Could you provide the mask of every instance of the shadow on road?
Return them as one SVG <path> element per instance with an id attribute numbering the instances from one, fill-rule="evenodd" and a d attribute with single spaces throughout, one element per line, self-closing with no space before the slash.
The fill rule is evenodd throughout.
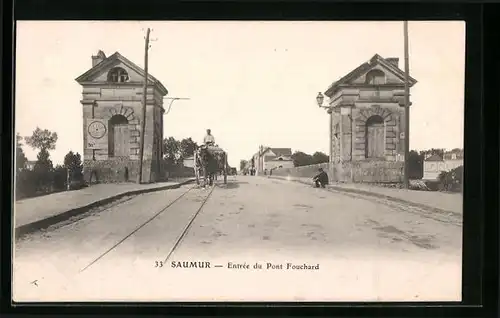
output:
<path id="1" fill-rule="evenodd" d="M 221 182 L 216 182 L 214 183 L 215 187 L 223 189 L 234 189 L 239 187 L 241 183 L 242 184 L 248 184 L 248 182 L 236 181 L 229 180 L 228 179 L 227 184 L 225 184 Z"/>

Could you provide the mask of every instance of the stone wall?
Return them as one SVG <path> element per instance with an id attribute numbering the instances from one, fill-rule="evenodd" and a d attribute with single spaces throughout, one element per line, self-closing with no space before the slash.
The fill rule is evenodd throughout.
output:
<path id="1" fill-rule="evenodd" d="M 304 177 L 312 178 L 314 176 L 318 174 L 318 170 L 321 166 L 324 170 L 328 172 L 329 170 L 329 165 L 328 163 L 324 163 L 322 164 L 318 164 L 298 167 L 290 168 L 284 168 L 273 170 L 272 175 L 281 176 Z M 329 176 L 331 179 L 330 174 L 329 172 Z"/>
<path id="2" fill-rule="evenodd" d="M 163 171 L 166 171 L 166 175 L 170 178 L 186 178 L 193 177 L 195 176 L 193 168 L 185 167 L 177 167 L 173 168 L 169 167 L 171 168 L 167 168 Z"/>
<path id="3" fill-rule="evenodd" d="M 136 182 L 138 176 L 139 166 L 139 161 L 126 158 L 115 158 L 108 160 L 84 160 L 84 180 L 88 183 L 96 184 L 96 175 L 98 183 L 111 183 Z M 168 178 L 190 177 L 194 177 L 194 171 L 192 168 L 182 167 L 174 167 L 163 164 L 160 168 L 159 175 L 156 174 L 155 163 L 151 160 L 144 160 L 143 165 L 143 178 L 144 182 L 163 182 L 168 181 Z"/>
<path id="4" fill-rule="evenodd" d="M 130 182 L 134 182 L 137 180 L 139 168 L 139 160 L 132 160 L 128 158 L 114 158 L 107 160 L 84 160 L 84 167 L 83 172 L 85 181 L 89 183 L 111 183 Z M 143 162 L 143 166 L 147 166 L 151 167 L 151 160 Z M 144 175 L 143 179 L 146 179 Z"/>
<path id="5" fill-rule="evenodd" d="M 327 171 L 330 181 L 337 182 L 375 183 L 398 183 L 403 181 L 404 162 L 384 161 L 370 161 L 365 161 L 350 162 L 336 163 L 327 163 L 298 167 L 287 169 L 278 169 L 273 171 L 273 175 L 280 176 L 304 177 L 311 178 L 317 174 L 320 167 Z"/>

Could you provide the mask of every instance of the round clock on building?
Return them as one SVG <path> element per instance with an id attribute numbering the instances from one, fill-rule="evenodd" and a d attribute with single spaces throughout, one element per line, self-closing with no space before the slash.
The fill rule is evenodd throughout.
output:
<path id="1" fill-rule="evenodd" d="M 96 139 L 100 139 L 101 138 L 105 135 L 106 131 L 106 127 L 103 123 L 98 121 L 94 121 L 89 125 L 88 130 L 90 136 Z"/>

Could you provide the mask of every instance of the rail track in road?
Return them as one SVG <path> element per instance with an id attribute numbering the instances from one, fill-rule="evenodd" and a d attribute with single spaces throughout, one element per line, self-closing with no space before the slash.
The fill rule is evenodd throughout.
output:
<path id="1" fill-rule="evenodd" d="M 111 247 L 101 254 L 91 262 L 80 270 L 79 273 L 83 272 L 92 266 L 97 263 L 108 254 L 134 235 L 161 215 L 181 202 L 184 197 L 190 192 L 195 189 L 200 189 L 199 185 L 195 185 L 190 187 L 185 191 L 179 195 L 173 200 L 162 208 L 151 217 L 126 235 L 120 240 Z M 169 258 L 172 254 L 180 245 L 183 239 L 188 232 L 191 226 L 196 218 L 202 210 L 208 200 L 211 196 L 216 186 L 214 185 L 210 187 L 208 192 L 196 210 L 192 217 L 190 217 L 182 232 L 175 241 L 170 251 L 165 258 L 164 263 L 166 263 Z M 125 201 L 118 204 L 122 204 L 130 200 Z"/>
<path id="2" fill-rule="evenodd" d="M 398 211 L 403 211 L 420 216 L 420 217 L 433 220 L 442 223 L 448 224 L 459 227 L 463 225 L 462 215 L 458 213 L 454 212 L 449 212 L 443 211 L 439 209 L 434 209 L 421 207 L 413 204 L 400 202 L 395 201 L 384 198 L 372 196 L 368 196 L 363 194 L 351 193 L 329 189 L 327 190 L 330 192 L 335 193 L 357 199 L 369 201 L 387 206 L 392 209 Z"/>

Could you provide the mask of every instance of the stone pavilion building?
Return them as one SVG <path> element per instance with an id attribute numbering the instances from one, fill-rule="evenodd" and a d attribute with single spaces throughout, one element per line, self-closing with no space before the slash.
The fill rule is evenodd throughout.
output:
<path id="1" fill-rule="evenodd" d="M 403 177 L 405 116 L 404 99 L 405 74 L 399 67 L 399 58 L 384 58 L 376 53 L 369 61 L 359 66 L 349 73 L 333 83 L 324 93 L 329 99 L 327 107 L 327 111 L 330 117 L 330 163 L 334 180 L 362 182 L 400 182 Z M 410 77 L 408 86 L 412 87 L 417 81 Z"/>
<path id="2" fill-rule="evenodd" d="M 119 182 L 136 181 L 139 170 L 139 158 L 140 136 L 144 132 L 144 160 L 142 181 L 148 183 L 162 180 L 165 174 L 161 166 L 163 131 L 163 99 L 168 93 L 167 89 L 156 78 L 148 74 L 148 79 L 146 105 L 146 118 L 142 118 L 142 101 L 144 82 L 144 70 L 117 52 L 108 57 L 100 50 L 92 59 L 92 67 L 75 80 L 83 87 L 81 104 L 83 118 L 84 166 L 84 175 L 87 181 L 110 182 Z M 145 131 L 142 132 L 141 123 L 145 119 Z"/>

